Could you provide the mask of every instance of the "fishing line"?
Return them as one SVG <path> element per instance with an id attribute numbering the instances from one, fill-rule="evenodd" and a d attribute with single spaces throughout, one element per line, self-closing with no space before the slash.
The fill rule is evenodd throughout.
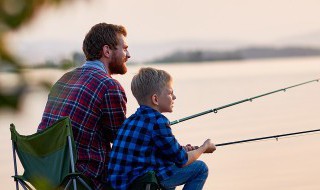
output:
<path id="1" fill-rule="evenodd" d="M 205 111 L 180 119 L 170 122 L 171 125 L 174 125 L 181 122 L 198 117 L 206 114 L 214 112 L 214 113 L 218 113 L 219 110 L 237 105 L 243 103 L 247 102 L 251 102 L 255 99 L 256 99 L 273 94 L 279 92 L 285 92 L 289 89 L 304 85 L 310 83 L 315 82 L 319 82 L 320 79 L 316 79 L 297 84 L 287 87 L 276 90 L 262 94 L 260 95 L 245 99 L 235 102 L 215 108 Z"/>

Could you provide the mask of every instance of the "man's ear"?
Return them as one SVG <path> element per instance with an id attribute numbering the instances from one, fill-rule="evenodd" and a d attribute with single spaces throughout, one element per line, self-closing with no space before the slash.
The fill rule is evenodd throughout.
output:
<path id="1" fill-rule="evenodd" d="M 151 98 L 152 98 L 152 102 L 154 105 L 158 105 L 159 103 L 158 104 L 158 99 L 157 94 L 153 94 Z"/>
<path id="2" fill-rule="evenodd" d="M 102 51 L 103 55 L 108 58 L 110 58 L 111 54 L 111 49 L 108 45 L 104 45 Z"/>

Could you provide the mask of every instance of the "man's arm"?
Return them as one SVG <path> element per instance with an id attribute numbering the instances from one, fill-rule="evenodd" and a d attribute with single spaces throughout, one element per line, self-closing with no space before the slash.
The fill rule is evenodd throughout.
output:
<path id="1" fill-rule="evenodd" d="M 117 132 L 120 127 L 126 118 L 126 107 L 127 99 L 124 90 L 120 84 L 109 87 L 109 88 L 107 92 L 104 96 L 105 102 L 103 110 L 102 108 L 103 116 L 103 125 L 107 127 L 108 133 L 106 134 L 111 141 L 112 141 L 116 138 Z"/>

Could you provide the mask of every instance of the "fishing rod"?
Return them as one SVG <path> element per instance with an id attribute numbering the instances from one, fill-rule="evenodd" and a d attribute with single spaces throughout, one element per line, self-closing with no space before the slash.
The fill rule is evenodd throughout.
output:
<path id="1" fill-rule="evenodd" d="M 187 117 L 170 122 L 171 125 L 174 125 L 181 122 L 198 117 L 212 112 L 217 113 L 218 111 L 228 107 L 234 106 L 239 104 L 247 102 L 251 102 L 255 99 L 256 99 L 273 94 L 279 92 L 286 92 L 286 90 L 300 86 L 310 83 L 315 82 L 319 82 L 320 79 L 315 79 L 313 80 L 312 80 L 294 85 L 266 93 L 260 95 L 245 99 L 235 102 L 229 104 L 216 108 L 210 109 L 206 111 L 201 112 Z"/>
<path id="2" fill-rule="evenodd" d="M 249 142 L 265 140 L 270 139 L 275 139 L 277 140 L 282 137 L 286 137 L 296 135 L 308 134 L 313 133 L 320 132 L 320 129 L 316 129 L 314 130 L 302 131 L 298 132 L 282 134 L 278 135 L 262 137 L 258 138 L 254 138 L 250 139 L 236 141 L 230 142 L 228 142 L 214 145 L 217 147 L 220 146 L 223 146 L 237 144 Z"/>
<path id="3" fill-rule="evenodd" d="M 238 144 L 242 143 L 246 143 L 250 142 L 266 140 L 270 139 L 274 139 L 278 140 L 279 138 L 293 136 L 305 134 L 309 134 L 313 133 L 320 132 L 320 129 L 317 129 L 313 130 L 301 131 L 299 132 L 289 133 L 277 135 L 261 137 L 257 138 L 248 139 L 236 141 L 234 141 L 223 143 L 217 144 L 215 145 L 216 147 L 223 146 Z M 200 146 L 195 146 L 196 149 L 200 148 L 198 147 Z"/>

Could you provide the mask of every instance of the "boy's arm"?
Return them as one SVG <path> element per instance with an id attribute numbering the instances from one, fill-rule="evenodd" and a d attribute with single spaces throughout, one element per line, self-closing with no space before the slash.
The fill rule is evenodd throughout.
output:
<path id="1" fill-rule="evenodd" d="M 150 131 L 152 135 L 152 139 L 154 144 L 154 148 L 161 154 L 163 158 L 175 163 L 178 167 L 181 167 L 187 162 L 188 158 L 187 152 L 185 150 L 177 141 L 177 140 L 172 133 L 171 129 L 169 125 L 169 120 L 164 117 L 160 117 L 162 118 L 157 119 L 156 123 L 153 125 L 153 129 L 151 130 Z"/>
<path id="2" fill-rule="evenodd" d="M 183 166 L 183 167 L 188 165 L 192 163 L 198 159 L 201 155 L 203 153 L 211 153 L 215 151 L 216 149 L 215 145 L 213 143 L 212 144 L 210 139 L 207 139 L 203 144 L 203 145 L 196 149 L 191 151 L 187 152 L 188 156 L 188 160 L 186 164 L 184 165 Z"/>

